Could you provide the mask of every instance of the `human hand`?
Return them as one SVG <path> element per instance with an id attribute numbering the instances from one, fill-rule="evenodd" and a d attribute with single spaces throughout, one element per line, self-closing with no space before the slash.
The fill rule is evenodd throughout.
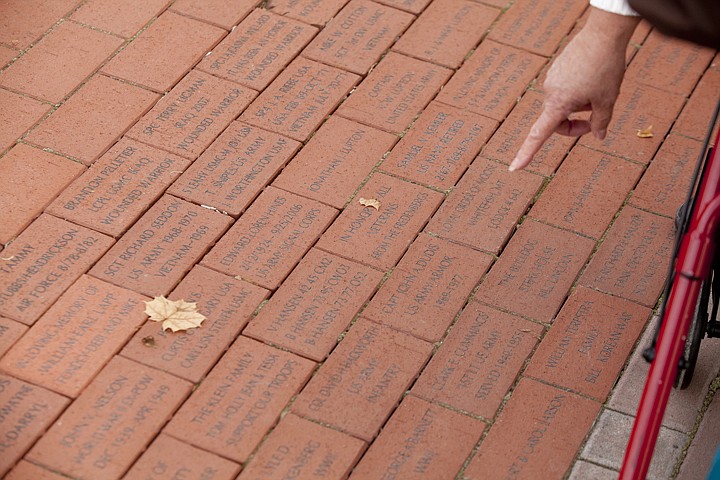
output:
<path id="1" fill-rule="evenodd" d="M 625 54 L 628 42 L 640 17 L 628 17 L 607 12 L 591 7 L 592 11 L 585 26 L 554 61 L 544 82 L 545 98 L 543 111 L 532 127 L 509 168 L 512 171 L 526 167 L 548 138 L 554 133 L 571 136 L 579 136 L 591 132 L 600 140 L 605 137 L 625 71 Z M 592 111 L 589 120 L 571 119 L 570 115 L 583 111 Z"/>

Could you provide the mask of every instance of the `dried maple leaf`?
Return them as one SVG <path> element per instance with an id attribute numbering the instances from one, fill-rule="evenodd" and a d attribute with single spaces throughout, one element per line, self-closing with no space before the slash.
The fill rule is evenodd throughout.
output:
<path id="1" fill-rule="evenodd" d="M 372 207 L 376 209 L 378 211 L 381 205 L 380 202 L 376 199 L 366 199 L 361 197 L 360 199 L 359 197 L 359 203 L 364 206 L 368 207 Z"/>
<path id="2" fill-rule="evenodd" d="M 146 306 L 145 313 L 149 315 L 150 320 L 163 322 L 162 326 L 163 330 L 170 329 L 175 332 L 199 327 L 206 317 L 197 311 L 196 303 L 182 300 L 172 301 L 162 296 L 158 296 L 151 301 L 145 302 Z"/>
<path id="3" fill-rule="evenodd" d="M 637 131 L 637 136 L 641 138 L 651 138 L 654 136 L 652 130 L 653 126 L 651 124 L 650 126 L 644 129 L 640 130 Z"/>

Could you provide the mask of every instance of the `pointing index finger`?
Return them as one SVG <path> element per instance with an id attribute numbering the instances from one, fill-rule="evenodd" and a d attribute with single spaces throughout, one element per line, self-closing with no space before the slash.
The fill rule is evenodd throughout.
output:
<path id="1" fill-rule="evenodd" d="M 567 119 L 567 114 L 560 109 L 554 108 L 548 108 L 547 103 L 540 116 L 533 125 L 528 135 L 525 139 L 514 159 L 509 166 L 509 171 L 525 168 L 532 160 L 534 156 L 551 135 L 553 134 L 563 121 Z"/>

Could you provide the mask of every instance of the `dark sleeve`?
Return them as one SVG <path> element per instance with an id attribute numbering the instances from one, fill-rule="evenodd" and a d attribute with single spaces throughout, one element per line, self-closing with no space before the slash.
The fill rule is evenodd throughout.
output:
<path id="1" fill-rule="evenodd" d="M 720 0 L 629 0 L 630 5 L 641 15 L 647 19 L 651 24 L 664 33 L 717 49 L 720 49 Z"/>

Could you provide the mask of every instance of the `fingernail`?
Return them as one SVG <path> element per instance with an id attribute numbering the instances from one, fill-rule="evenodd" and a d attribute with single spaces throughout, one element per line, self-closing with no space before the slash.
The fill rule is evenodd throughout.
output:
<path id="1" fill-rule="evenodd" d="M 511 163 L 508 168 L 508 171 L 513 172 L 516 170 L 517 170 L 517 166 L 519 162 L 519 159 L 515 158 Z"/>

